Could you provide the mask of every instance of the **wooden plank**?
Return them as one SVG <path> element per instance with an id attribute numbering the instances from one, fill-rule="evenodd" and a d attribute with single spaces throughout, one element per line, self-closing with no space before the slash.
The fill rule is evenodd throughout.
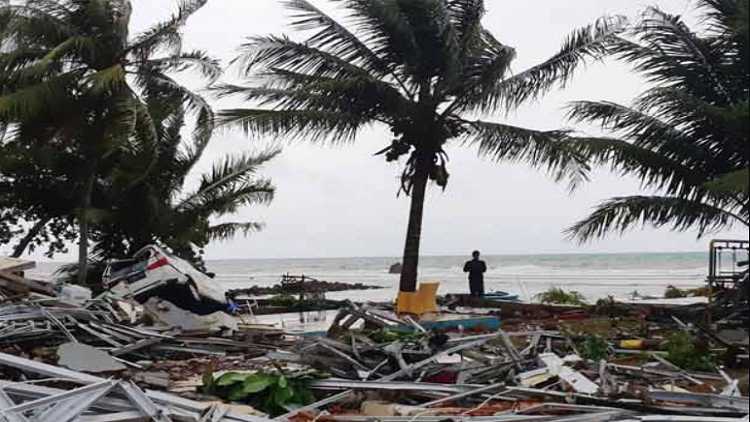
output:
<path id="1" fill-rule="evenodd" d="M 17 285 L 23 286 L 27 289 L 35 292 L 54 296 L 55 294 L 52 284 L 37 280 L 25 278 L 9 272 L 0 271 L 0 280 Z"/>
<path id="2" fill-rule="evenodd" d="M 0 272 L 17 272 L 35 268 L 35 262 L 16 258 L 6 257 L 0 257 Z"/>

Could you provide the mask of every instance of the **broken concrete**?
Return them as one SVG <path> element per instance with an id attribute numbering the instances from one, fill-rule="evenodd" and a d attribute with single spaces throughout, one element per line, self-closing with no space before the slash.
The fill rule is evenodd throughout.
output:
<path id="1" fill-rule="evenodd" d="M 124 371 L 127 367 L 111 357 L 108 353 L 88 345 L 74 342 L 69 342 L 58 347 L 57 352 L 59 358 L 58 364 L 69 369 L 89 373 L 106 373 Z"/>

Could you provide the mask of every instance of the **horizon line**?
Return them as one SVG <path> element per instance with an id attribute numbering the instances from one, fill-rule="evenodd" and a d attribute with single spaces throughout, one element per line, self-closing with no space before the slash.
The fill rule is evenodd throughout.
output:
<path id="1" fill-rule="evenodd" d="M 648 254 L 685 254 L 708 253 L 708 251 L 696 250 L 684 250 L 680 251 L 672 250 L 670 251 L 629 251 L 607 252 L 553 252 L 531 253 L 482 253 L 483 256 L 504 256 L 508 257 L 531 256 L 577 255 L 580 256 L 603 255 L 625 255 Z M 324 260 L 347 259 L 402 259 L 398 256 L 376 255 L 369 256 L 333 256 L 327 257 L 321 256 L 299 257 L 239 257 L 217 258 L 204 258 L 205 262 L 214 261 L 232 261 L 255 260 Z M 420 255 L 420 258 L 434 258 L 470 256 L 470 252 L 465 254 L 428 254 Z M 24 258 L 19 259 L 25 259 L 39 263 L 53 263 L 66 264 L 74 261 L 62 261 L 42 259 Z"/>

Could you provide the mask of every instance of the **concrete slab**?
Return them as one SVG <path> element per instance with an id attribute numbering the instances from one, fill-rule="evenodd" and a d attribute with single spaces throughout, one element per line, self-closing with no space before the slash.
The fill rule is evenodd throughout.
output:
<path id="1" fill-rule="evenodd" d="M 99 373 L 118 372 L 127 369 L 124 365 L 113 358 L 105 352 L 96 348 L 80 343 L 69 342 L 61 345 L 57 348 L 58 360 L 58 364 L 72 370 L 89 373 Z"/>

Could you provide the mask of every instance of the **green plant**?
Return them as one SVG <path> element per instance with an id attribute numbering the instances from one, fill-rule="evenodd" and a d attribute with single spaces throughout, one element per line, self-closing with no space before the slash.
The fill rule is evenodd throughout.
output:
<path id="1" fill-rule="evenodd" d="M 675 365 L 685 370 L 709 371 L 714 369 L 714 365 L 710 353 L 707 348 L 702 347 L 701 343 L 697 342 L 695 337 L 688 333 L 681 331 L 670 336 L 667 341 L 665 346 L 667 351 L 667 355 L 666 359 Z"/>
<path id="2" fill-rule="evenodd" d="M 276 295 L 268 299 L 268 303 L 272 306 L 285 307 L 289 307 L 294 305 L 300 302 L 299 298 L 289 295 L 283 294 L 281 295 Z"/>
<path id="3" fill-rule="evenodd" d="M 424 337 L 424 334 L 414 331 L 403 331 L 384 328 L 368 333 L 367 336 L 374 341 L 380 343 L 389 343 L 397 341 L 415 341 Z"/>
<path id="4" fill-rule="evenodd" d="M 674 298 L 699 297 L 706 297 L 710 295 L 710 289 L 707 287 L 703 287 L 691 289 L 687 289 L 683 290 L 670 285 L 667 288 L 665 292 L 664 297 L 669 299 Z"/>
<path id="5" fill-rule="evenodd" d="M 539 302 L 547 304 L 574 305 L 580 306 L 586 304 L 585 297 L 580 293 L 576 291 L 566 291 L 561 288 L 550 288 L 550 289 L 535 296 L 535 297 Z"/>
<path id="6" fill-rule="evenodd" d="M 579 349 L 582 357 L 590 360 L 599 361 L 608 357 L 609 343 L 603 338 L 597 335 L 593 335 L 586 338 L 582 343 Z"/>
<path id="7" fill-rule="evenodd" d="M 289 407 L 306 405 L 314 402 L 315 398 L 311 392 L 309 384 L 312 380 L 318 378 L 315 373 L 307 372 L 294 375 L 286 375 L 282 373 L 260 372 L 251 374 L 234 372 L 227 372 L 217 378 L 211 369 L 204 374 L 202 392 L 214 395 L 233 402 L 244 402 L 272 416 L 278 416 L 288 412 Z"/>
<path id="8" fill-rule="evenodd" d="M 666 288 L 664 295 L 665 298 L 670 299 L 680 298 L 684 298 L 688 296 L 688 292 L 677 288 L 671 285 Z"/>

